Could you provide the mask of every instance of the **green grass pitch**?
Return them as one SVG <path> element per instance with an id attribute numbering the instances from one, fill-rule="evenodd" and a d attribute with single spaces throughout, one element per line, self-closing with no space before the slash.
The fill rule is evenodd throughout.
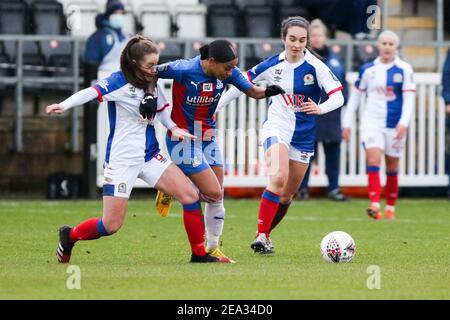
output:
<path id="1" fill-rule="evenodd" d="M 162 218 L 155 212 L 153 198 L 146 201 L 131 199 L 125 224 L 117 234 L 97 240 L 80 242 L 75 246 L 70 264 L 62 265 L 57 263 L 55 252 L 58 240 L 57 229 L 62 224 L 74 225 L 88 218 L 101 215 L 102 201 L 51 202 L 47 201 L 0 201 L 0 299 L 250 299 L 450 299 L 450 206 L 448 200 L 424 200 L 401 199 L 397 205 L 397 221 L 374 221 L 367 218 L 365 212 L 367 201 L 355 199 L 345 203 L 337 203 L 322 199 L 299 202 L 294 202 L 286 218 L 272 234 L 276 254 L 267 256 L 254 254 L 249 246 L 255 235 L 258 200 L 225 200 L 227 210 L 223 241 L 223 251 L 238 262 L 232 265 L 216 264 L 201 265 L 189 263 L 190 251 L 183 225 L 180 204 L 174 203 L 169 217 Z M 346 264 L 329 264 L 320 257 L 319 243 L 324 235 L 334 230 L 344 230 L 354 237 L 357 248 L 353 262 Z M 80 268 L 80 289 L 67 289 L 69 276 L 68 267 L 74 265 Z M 375 275 L 370 272 L 373 265 L 380 267 L 380 287 L 369 289 L 367 285 Z"/>

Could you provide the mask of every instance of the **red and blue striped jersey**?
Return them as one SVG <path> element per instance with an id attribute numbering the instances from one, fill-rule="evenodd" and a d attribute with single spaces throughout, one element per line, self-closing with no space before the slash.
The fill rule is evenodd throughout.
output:
<path id="1" fill-rule="evenodd" d="M 201 128 L 202 135 L 206 130 L 215 129 L 216 124 L 214 114 L 219 100 L 227 84 L 232 84 L 241 91 L 246 91 L 254 85 L 244 77 L 238 67 L 233 68 L 231 76 L 222 81 L 214 77 L 206 75 L 202 68 L 201 64 L 200 55 L 191 59 L 184 59 L 178 60 L 157 66 L 158 78 L 173 79 L 172 94 L 172 99 L 173 107 L 171 117 L 178 127 L 189 130 L 192 134 L 199 133 Z"/>

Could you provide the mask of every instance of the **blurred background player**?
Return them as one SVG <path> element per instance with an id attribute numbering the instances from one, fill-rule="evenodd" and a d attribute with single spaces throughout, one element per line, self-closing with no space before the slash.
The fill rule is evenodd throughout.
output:
<path id="1" fill-rule="evenodd" d="M 444 100 L 445 104 L 446 116 L 446 168 L 449 178 L 449 184 L 447 190 L 447 196 L 450 201 L 450 49 L 447 53 L 447 55 L 442 73 L 442 86 L 443 84 L 442 92 L 442 96 Z"/>
<path id="2" fill-rule="evenodd" d="M 385 155 L 387 181 L 385 189 L 386 199 L 385 218 L 394 219 L 395 204 L 398 197 L 398 173 L 399 159 L 405 147 L 407 128 L 414 110 L 415 100 L 415 85 L 413 81 L 413 70 L 411 66 L 396 55 L 399 44 L 399 37 L 393 32 L 388 30 L 381 33 L 378 38 L 377 47 L 380 55 L 375 60 L 364 65 L 360 70 L 358 79 L 355 84 L 355 88 L 350 97 L 343 121 L 342 137 L 347 141 L 350 139 L 351 127 L 362 94 L 366 94 L 365 111 L 359 124 L 361 141 L 366 153 L 368 177 L 368 186 L 370 205 L 367 210 L 369 217 L 381 220 L 380 205 L 381 186 L 379 173 L 382 155 Z"/>
<path id="3" fill-rule="evenodd" d="M 61 113 L 96 98 L 108 101 L 110 132 L 106 149 L 103 195 L 103 217 L 86 220 L 75 227 L 63 226 L 59 232 L 60 241 L 56 251 L 59 262 L 64 263 L 69 262 L 74 244 L 80 240 L 90 240 L 110 235 L 118 231 L 124 223 L 128 201 L 136 179 L 140 178 L 153 187 L 176 197 L 183 205 L 184 224 L 192 250 L 191 262 L 225 262 L 206 253 L 204 245 L 204 227 L 202 214 L 197 192 L 193 188 L 187 177 L 168 159 L 161 155 L 153 124 L 155 117 L 171 130 L 178 139 L 194 137 L 183 130 L 177 130 L 176 126 L 170 119 L 170 114 L 165 110 L 169 105 L 164 96 L 162 88 L 156 85 L 155 69 L 159 56 L 158 48 L 150 39 L 140 36 L 134 36 L 128 43 L 124 49 L 120 59 L 121 70 L 100 81 L 94 86 L 81 90 L 59 104 L 48 105 L 46 109 L 48 114 Z"/>
<path id="4" fill-rule="evenodd" d="M 271 57 L 249 70 L 247 74 L 252 82 L 265 81 L 269 84 L 278 84 L 284 89 L 286 93 L 270 99 L 267 119 L 262 126 L 262 137 L 261 141 L 265 152 L 265 162 L 268 169 L 269 183 L 262 195 L 259 209 L 256 239 L 252 242 L 251 247 L 255 252 L 264 253 L 274 253 L 274 247 L 269 237 L 270 233 L 286 214 L 292 199 L 297 191 L 309 165 L 310 159 L 314 153 L 315 129 L 317 115 L 325 114 L 342 106 L 344 99 L 341 92 L 343 88 L 341 84 L 326 65 L 310 52 L 309 29 L 309 22 L 301 16 L 287 18 L 282 22 L 281 31 L 281 36 L 285 49 L 282 53 Z M 223 107 L 243 93 L 232 87 L 220 100 L 219 108 Z M 330 99 L 318 105 L 321 97 L 322 89 L 326 92 Z"/>
<path id="5" fill-rule="evenodd" d="M 179 60 L 158 66 L 157 70 L 159 78 L 173 79 L 172 95 L 173 107 L 171 116 L 173 121 L 181 128 L 200 138 L 198 141 L 186 141 L 180 142 L 174 138 L 169 130 L 166 140 L 167 147 L 172 159 L 191 180 L 199 190 L 201 197 L 206 203 L 205 209 L 206 239 L 208 252 L 214 256 L 229 259 L 221 251 L 219 247 L 219 240 L 223 230 L 225 215 L 225 210 L 223 202 L 223 181 L 224 177 L 222 157 L 216 139 L 216 126 L 214 114 L 220 98 L 227 84 L 231 84 L 251 97 L 261 99 L 285 92 L 279 86 L 273 85 L 264 88 L 255 86 L 244 77 L 237 66 L 238 62 L 237 54 L 232 44 L 226 40 L 216 40 L 200 48 L 200 55 L 190 59 Z M 157 209 L 168 205 L 158 201 L 164 197 L 160 195 L 157 198 Z"/>
<path id="6" fill-rule="evenodd" d="M 340 160 L 341 132 L 341 107 L 317 118 L 315 150 L 316 155 L 318 142 L 321 142 L 324 149 L 325 159 L 325 169 L 328 179 L 328 196 L 331 200 L 338 201 L 344 201 L 348 199 L 340 192 L 338 178 L 339 180 Z M 344 105 L 347 99 L 348 91 L 345 75 L 345 66 L 340 57 L 326 44 L 327 38 L 327 28 L 320 20 L 316 19 L 311 22 L 310 27 L 310 41 L 312 49 L 324 60 L 322 60 L 338 79 L 343 86 Z M 301 200 L 309 198 L 308 186 L 311 169 L 310 164 L 301 185 L 297 198 Z M 328 98 L 323 90 L 320 102 L 325 102 Z"/>

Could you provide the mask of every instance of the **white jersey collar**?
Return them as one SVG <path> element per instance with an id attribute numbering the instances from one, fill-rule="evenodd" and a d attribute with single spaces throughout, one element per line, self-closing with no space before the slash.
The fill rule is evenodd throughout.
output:
<path id="1" fill-rule="evenodd" d="M 306 49 L 304 49 L 304 58 L 294 63 L 289 63 L 286 59 L 286 51 L 281 52 L 279 56 L 279 60 L 281 61 L 282 60 L 286 62 L 286 64 L 290 66 L 295 69 L 296 68 L 305 62 L 307 55 L 308 55 L 312 54 Z"/>
<path id="2" fill-rule="evenodd" d="M 398 63 L 399 59 L 400 60 L 398 56 L 395 57 L 393 61 L 387 64 L 381 62 L 381 60 L 379 56 L 374 60 L 374 64 L 380 65 L 386 67 L 386 68 L 390 68 L 394 65 Z"/>

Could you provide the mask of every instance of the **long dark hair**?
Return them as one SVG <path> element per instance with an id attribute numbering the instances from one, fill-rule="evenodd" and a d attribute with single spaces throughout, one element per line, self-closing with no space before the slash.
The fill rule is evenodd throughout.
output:
<path id="1" fill-rule="evenodd" d="M 121 69 L 127 81 L 137 88 L 147 90 L 151 92 L 155 89 L 157 78 L 155 77 L 151 79 L 140 70 L 138 63 L 148 54 L 159 54 L 159 48 L 151 39 L 140 35 L 135 35 L 130 39 L 121 53 L 120 64 Z"/>

